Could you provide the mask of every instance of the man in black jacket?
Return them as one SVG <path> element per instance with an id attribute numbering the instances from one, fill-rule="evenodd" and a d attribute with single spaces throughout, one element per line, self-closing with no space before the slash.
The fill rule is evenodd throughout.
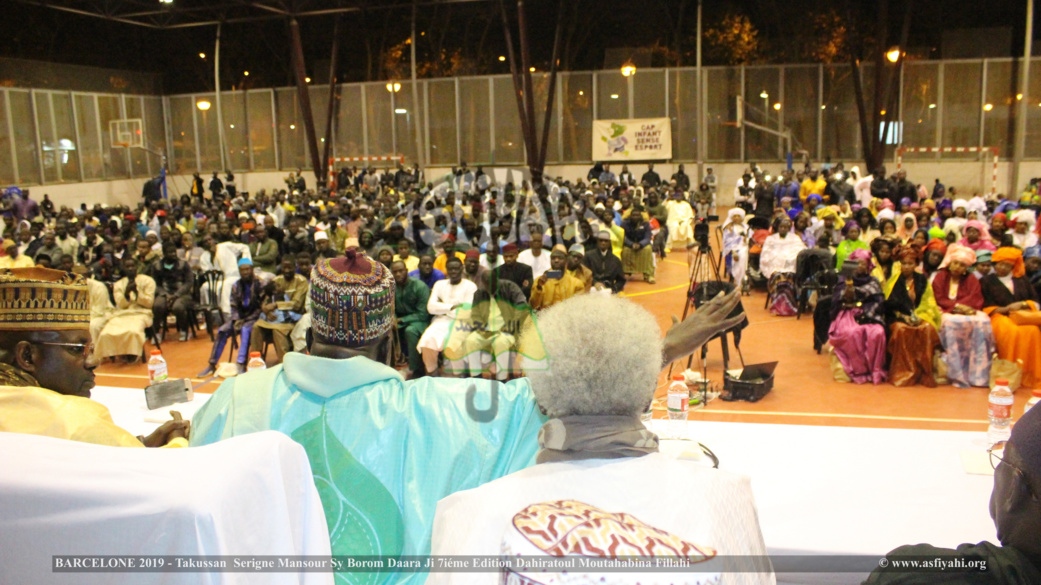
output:
<path id="1" fill-rule="evenodd" d="M 180 341 L 186 341 L 189 328 L 188 314 L 193 304 L 192 294 L 195 281 L 194 273 L 187 263 L 177 257 L 177 246 L 171 241 L 167 241 L 162 248 L 162 257 L 152 266 L 151 275 L 157 285 L 153 305 L 154 322 L 157 327 L 164 323 L 171 310 L 175 315 L 177 328 L 180 333 Z"/>
<path id="2" fill-rule="evenodd" d="M 517 261 L 519 254 L 518 246 L 512 243 L 504 245 L 502 252 L 503 264 L 496 269 L 495 272 L 498 278 L 511 281 L 519 286 L 525 298 L 530 298 L 533 274 L 531 266 Z"/>
<path id="3" fill-rule="evenodd" d="M 659 174 L 654 171 L 654 164 L 651 162 L 648 166 L 648 171 L 644 173 L 641 179 L 641 183 L 650 187 L 657 187 L 662 183 Z"/>
<path id="4" fill-rule="evenodd" d="M 597 248 L 588 252 L 585 256 L 584 263 L 593 272 L 593 289 L 598 290 L 610 290 L 616 294 L 624 288 L 626 280 L 621 262 L 612 252 L 610 233 L 603 229 L 597 236 L 598 244 Z"/>

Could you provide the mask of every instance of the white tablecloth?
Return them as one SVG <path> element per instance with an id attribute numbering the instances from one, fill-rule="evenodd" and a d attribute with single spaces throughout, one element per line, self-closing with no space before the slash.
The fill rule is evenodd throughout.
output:
<path id="1" fill-rule="evenodd" d="M 210 446 L 186 449 L 117 448 L 23 434 L 0 433 L 0 555 L 0 582 L 15 584 L 137 584 L 141 583 L 186 584 L 272 584 L 331 585 L 333 573 L 218 572 L 208 573 L 66 573 L 52 572 L 52 555 L 331 555 L 324 513 L 303 448 L 281 433 L 267 431 L 230 439 Z"/>
<path id="2" fill-rule="evenodd" d="M 179 411 L 184 419 L 191 420 L 197 410 L 208 401 L 211 395 L 195 392 L 192 402 L 180 403 L 153 410 L 147 408 L 143 389 L 96 386 L 92 391 L 92 399 L 105 405 L 109 410 L 115 423 L 135 435 L 148 435 L 164 421 L 171 420 L 170 411 Z"/>
<path id="3" fill-rule="evenodd" d="M 902 544 L 926 543 L 952 548 L 961 543 L 997 540 L 988 505 L 994 478 L 964 472 L 959 453 L 966 450 L 986 451 L 984 432 L 965 432 L 732 423 L 690 421 L 679 433 L 671 430 L 672 421 L 655 421 L 651 428 L 663 436 L 685 436 L 707 445 L 720 459 L 720 468 L 750 476 L 763 534 L 770 555 L 858 554 L 880 556 Z M 864 575 L 799 575 L 799 582 L 859 583 Z M 664 441 L 662 450 L 667 453 L 688 449 L 683 442 Z M 791 575 L 778 574 L 778 582 L 790 581 Z"/>

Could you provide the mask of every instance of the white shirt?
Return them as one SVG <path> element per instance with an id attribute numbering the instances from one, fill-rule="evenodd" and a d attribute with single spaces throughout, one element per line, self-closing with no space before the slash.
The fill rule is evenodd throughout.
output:
<path id="1" fill-rule="evenodd" d="M 456 316 L 457 310 L 453 310 L 454 306 L 462 304 L 472 303 L 474 294 L 477 290 L 477 285 L 465 278 L 461 280 L 459 284 L 453 285 L 447 277 L 434 283 L 428 303 L 428 312 L 436 318 L 442 316 L 452 318 Z"/>
<path id="2" fill-rule="evenodd" d="M 499 556 L 504 536 L 511 530 L 513 516 L 531 504 L 564 500 L 576 500 L 610 513 L 627 513 L 649 525 L 700 546 L 711 548 L 724 557 L 766 555 L 766 548 L 758 525 L 757 514 L 749 478 L 656 453 L 641 457 L 611 460 L 592 460 L 539 464 L 473 489 L 454 493 L 438 502 L 432 534 L 432 555 Z M 456 584 L 490 584 L 499 582 L 499 573 L 430 572 L 427 581 L 429 585 Z M 775 576 L 724 571 L 722 583 L 730 585 L 773 584 Z M 697 497 L 662 496 L 662 486 L 683 486 L 682 491 Z"/>
<path id="3" fill-rule="evenodd" d="M 539 256 L 535 256 L 530 249 L 519 253 L 518 258 L 518 262 L 526 264 L 532 267 L 533 278 L 537 279 L 545 272 L 551 268 L 550 251 L 543 247 Z"/>

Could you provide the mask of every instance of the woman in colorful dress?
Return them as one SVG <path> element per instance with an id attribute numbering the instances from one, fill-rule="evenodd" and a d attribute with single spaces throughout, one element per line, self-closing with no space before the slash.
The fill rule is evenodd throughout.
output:
<path id="1" fill-rule="evenodd" d="M 933 374 L 934 353 L 940 346 L 939 331 L 941 314 L 927 277 L 916 270 L 918 262 L 918 251 L 911 246 L 899 248 L 895 255 L 898 262 L 891 276 L 884 286 L 886 301 L 886 319 L 889 330 L 888 350 L 890 355 L 889 380 L 896 386 L 911 386 L 920 384 L 929 388 L 937 385 Z"/>
<path id="2" fill-rule="evenodd" d="M 783 216 L 775 222 L 775 233 L 767 237 L 763 245 L 760 260 L 760 269 L 764 277 L 768 278 L 768 308 L 771 313 L 780 316 L 794 316 L 797 311 L 797 302 L 795 284 L 796 261 L 799 252 L 806 248 L 802 239 L 791 231 L 792 221 Z"/>
<path id="3" fill-rule="evenodd" d="M 857 265 L 853 274 L 840 281 L 834 291 L 832 305 L 832 321 L 829 331 L 829 341 L 845 372 L 852 382 L 860 384 L 871 382 L 877 385 L 886 381 L 887 375 L 885 368 L 886 352 L 885 315 L 884 296 L 880 283 L 869 274 L 872 267 L 870 251 L 858 248 L 849 255 L 849 260 Z"/>
<path id="4" fill-rule="evenodd" d="M 968 270 L 977 259 L 972 249 L 953 243 L 948 249 L 939 271 L 935 274 L 932 284 L 936 301 L 943 313 L 939 332 L 941 341 L 945 349 L 945 361 L 948 367 L 948 378 L 956 387 L 965 388 L 972 386 L 983 387 L 988 386 L 991 361 L 991 357 L 995 350 L 995 342 L 989 318 L 982 311 L 984 300 L 979 282 Z"/>
<path id="5" fill-rule="evenodd" d="M 1027 277 L 1022 253 L 1018 248 L 1002 247 L 992 254 L 993 271 L 980 281 L 985 306 L 984 311 L 989 314 L 999 358 L 1020 363 L 1023 370 L 1023 385 L 1028 388 L 1041 388 L 1041 329 L 1038 325 L 1041 321 L 1037 295 Z"/>

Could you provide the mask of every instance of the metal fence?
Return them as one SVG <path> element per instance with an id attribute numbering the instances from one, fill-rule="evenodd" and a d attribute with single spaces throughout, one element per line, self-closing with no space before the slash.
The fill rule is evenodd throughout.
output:
<path id="1" fill-rule="evenodd" d="M 216 108 L 199 109 L 198 102 L 216 103 L 213 92 L 165 97 L 0 88 L 0 184 L 49 184 L 152 176 L 158 173 L 161 157 L 145 150 L 112 147 L 108 124 L 112 119 L 143 118 L 146 149 L 168 153 L 172 173 L 221 170 Z M 416 161 L 417 133 L 427 166 L 523 163 L 525 156 L 511 77 L 501 75 L 420 80 L 418 91 L 421 124 L 417 124 L 411 81 L 342 84 L 337 87 L 331 151 L 337 157 L 399 155 Z M 847 65 L 787 65 L 773 66 L 706 67 L 702 70 L 706 161 L 777 161 L 785 156 L 782 139 L 735 123 L 737 94 L 746 99 L 746 119 L 778 130 L 791 129 L 796 147 L 817 160 L 860 160 L 861 147 L 851 68 Z M 1004 157 L 1011 154 L 1014 108 L 1020 99 L 1029 100 L 1025 158 L 1041 160 L 1041 75 L 1032 76 L 1027 96 L 1016 95 L 1018 68 L 1013 59 L 918 61 L 905 63 L 899 88 L 899 130 L 891 135 L 904 146 L 996 146 Z M 560 73 L 551 120 L 548 160 L 549 164 L 590 163 L 591 131 L 593 119 L 668 117 L 672 120 L 674 161 L 696 161 L 699 119 L 695 68 L 643 69 L 627 79 L 618 70 Z M 227 166 L 235 172 L 309 168 L 296 88 L 221 92 Z M 310 96 L 322 150 L 328 107 L 328 86 L 311 86 Z M 545 103 L 548 74 L 534 75 L 537 102 Z M 873 71 L 870 64 L 861 69 L 865 93 L 872 94 Z M 944 154 L 945 158 L 975 159 L 978 153 Z"/>

